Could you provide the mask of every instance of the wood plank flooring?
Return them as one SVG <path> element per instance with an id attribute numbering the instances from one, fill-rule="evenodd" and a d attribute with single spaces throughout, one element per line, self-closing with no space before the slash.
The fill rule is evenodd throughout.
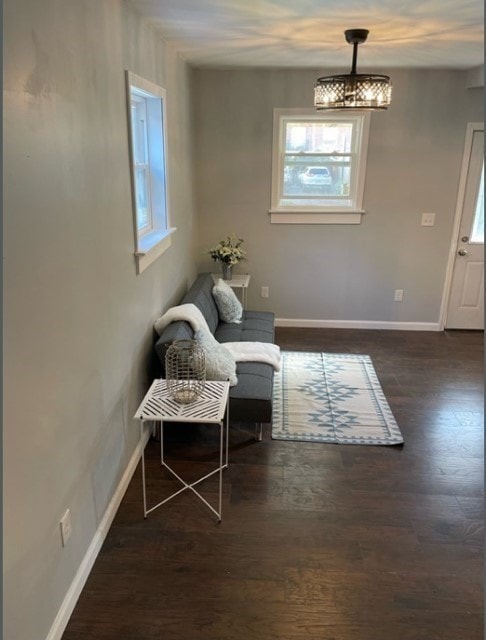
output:
<path id="1" fill-rule="evenodd" d="M 63 640 L 473 640 L 483 638 L 482 608 L 483 536 L 483 333 L 455 331 L 439 333 L 355 330 L 278 329 L 276 338 L 282 349 L 369 354 L 406 443 L 396 448 L 271 441 L 270 426 L 264 427 L 264 442 L 254 442 L 252 426 L 233 427 L 230 438 L 230 467 L 224 474 L 223 519 L 222 524 L 192 495 L 185 492 L 143 520 L 140 465 L 131 482 L 113 524 L 63 636 Z M 202 425 L 169 425 L 166 429 L 166 451 L 179 473 L 189 480 L 212 469 L 217 458 L 217 429 Z M 147 447 L 148 495 L 153 504 L 177 485 L 158 466 L 158 444 L 152 440 Z M 200 486 L 204 495 L 217 504 L 217 481 L 213 477 Z"/>

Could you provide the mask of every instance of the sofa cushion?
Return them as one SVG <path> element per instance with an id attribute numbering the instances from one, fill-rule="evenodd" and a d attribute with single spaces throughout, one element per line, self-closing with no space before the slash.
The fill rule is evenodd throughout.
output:
<path id="1" fill-rule="evenodd" d="M 230 389 L 230 419 L 240 422 L 270 422 L 272 415 L 273 367 L 265 363 L 241 362 L 237 364 L 237 372 L 238 384 Z"/>
<path id="2" fill-rule="evenodd" d="M 215 338 L 220 342 L 227 342 L 250 341 L 274 343 L 274 314 L 269 312 L 245 311 L 244 312 L 241 324 L 225 323 L 220 323 L 215 332 Z"/>

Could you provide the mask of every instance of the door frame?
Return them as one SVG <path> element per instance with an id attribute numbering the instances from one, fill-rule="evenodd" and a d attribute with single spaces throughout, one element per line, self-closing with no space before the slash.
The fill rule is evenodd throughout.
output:
<path id="1" fill-rule="evenodd" d="M 458 244 L 458 236 L 462 215 L 465 196 L 468 173 L 472 149 L 473 136 L 476 131 L 484 131 L 484 122 L 472 122 L 467 124 L 463 155 L 460 174 L 460 178 L 456 205 L 448 260 L 446 270 L 442 300 L 439 317 L 439 331 L 443 331 L 445 327 L 448 308 L 451 290 L 454 266 Z"/>

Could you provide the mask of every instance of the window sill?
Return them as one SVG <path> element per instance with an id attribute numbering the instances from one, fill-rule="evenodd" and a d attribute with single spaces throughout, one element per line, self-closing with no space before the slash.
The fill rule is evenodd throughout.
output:
<path id="1" fill-rule="evenodd" d="M 338 210 L 322 211 L 298 211 L 271 209 L 269 211 L 271 224 L 360 224 L 362 215 L 365 211 L 361 210 L 340 211 Z"/>
<path id="2" fill-rule="evenodd" d="M 177 229 L 174 227 L 162 232 L 153 232 L 143 237 L 139 240 L 139 247 L 135 254 L 137 270 L 137 274 L 139 275 L 171 246 L 171 236 Z"/>

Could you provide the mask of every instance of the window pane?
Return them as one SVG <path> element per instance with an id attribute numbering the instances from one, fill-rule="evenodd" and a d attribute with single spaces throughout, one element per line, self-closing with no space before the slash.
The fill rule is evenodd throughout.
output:
<path id="1" fill-rule="evenodd" d="M 477 200 L 472 232 L 471 235 L 471 242 L 476 243 L 484 243 L 484 162 L 483 166 Z"/>
<path id="2" fill-rule="evenodd" d="M 329 153 L 351 153 L 351 148 L 353 125 L 352 123 L 312 122 L 287 122 L 286 129 L 286 152 L 305 152 L 310 153 L 314 152 Z"/>
<path id="3" fill-rule="evenodd" d="M 151 228 L 150 204 L 148 170 L 144 167 L 137 167 L 135 171 L 135 192 L 136 200 L 137 226 L 138 230 Z"/>
<path id="4" fill-rule="evenodd" d="M 132 135 L 134 159 L 137 164 L 144 164 L 148 162 L 148 137 L 147 116 L 146 99 L 143 99 L 137 96 L 133 96 L 131 106 L 132 128 Z"/>
<path id="5" fill-rule="evenodd" d="M 314 196 L 318 197 L 349 196 L 350 192 L 351 170 L 352 156 L 306 156 L 286 155 L 284 166 L 284 173 L 283 196 Z"/>
<path id="6" fill-rule="evenodd" d="M 139 139 L 138 141 L 139 133 L 137 123 L 137 107 L 136 103 L 132 102 L 131 107 L 132 140 L 132 144 L 134 160 L 135 162 L 139 162 L 138 155 Z"/>

